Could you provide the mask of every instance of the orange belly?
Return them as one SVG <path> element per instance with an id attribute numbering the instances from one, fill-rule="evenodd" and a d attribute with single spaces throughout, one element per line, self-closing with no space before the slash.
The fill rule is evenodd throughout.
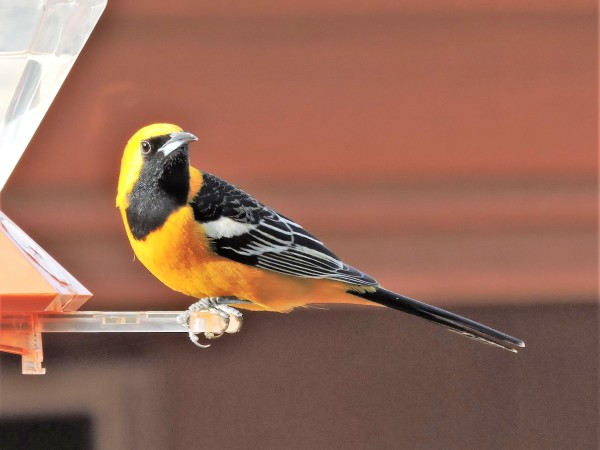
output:
<path id="1" fill-rule="evenodd" d="M 211 251 L 201 225 L 194 220 L 192 208 L 186 205 L 173 213 L 161 228 L 151 233 L 142 241 L 137 241 L 132 237 L 124 217 L 129 238 L 137 258 L 160 280 L 171 289 L 196 298 L 223 296 L 232 296 L 251 301 L 252 305 L 239 305 L 246 309 L 277 311 L 287 311 L 299 306 L 315 303 L 335 303 L 374 304 L 346 292 L 350 286 L 337 281 L 294 277 L 238 263 L 215 254 Z"/>

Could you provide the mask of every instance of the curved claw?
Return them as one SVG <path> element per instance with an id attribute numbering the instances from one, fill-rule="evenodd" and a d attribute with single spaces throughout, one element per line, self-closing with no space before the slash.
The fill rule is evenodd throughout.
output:
<path id="1" fill-rule="evenodd" d="M 231 323 L 231 316 L 235 317 L 241 325 L 242 321 L 242 314 L 236 309 L 230 306 L 231 303 L 244 303 L 247 301 L 241 301 L 231 297 L 207 297 L 199 300 L 193 304 L 183 313 L 177 317 L 177 322 L 184 327 L 189 328 L 189 338 L 195 345 L 201 348 L 205 348 L 210 347 L 210 344 L 204 344 L 200 343 L 198 332 L 191 331 L 190 326 L 190 319 L 193 314 L 202 311 L 206 311 L 216 315 L 222 318 L 225 326 L 218 332 L 206 331 L 202 333 L 206 339 L 213 340 L 221 337 L 225 334 Z"/>
<path id="2" fill-rule="evenodd" d="M 189 331 L 189 337 L 192 343 L 197 346 L 201 348 L 206 348 L 210 347 L 210 344 L 201 344 L 199 338 L 197 334 L 191 331 Z"/>

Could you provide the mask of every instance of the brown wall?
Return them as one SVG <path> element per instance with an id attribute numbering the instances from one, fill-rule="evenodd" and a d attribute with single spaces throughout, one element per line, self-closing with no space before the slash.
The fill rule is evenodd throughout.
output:
<path id="1" fill-rule="evenodd" d="M 216 343 L 208 352 L 198 351 L 181 336 L 54 336 L 46 338 L 48 376 L 24 380 L 7 376 L 18 371 L 13 357 L 2 356 L 2 405 L 9 404 L 9 392 L 43 388 L 68 379 L 70 367 L 99 367 L 119 387 L 139 372 L 122 368 L 111 374 L 110 365 L 140 364 L 157 374 L 148 392 L 169 415 L 162 430 L 140 420 L 134 447 L 147 427 L 181 449 L 197 438 L 213 449 L 243 442 L 255 448 L 594 448 L 596 423 L 597 171 L 597 20 L 595 3 L 589 2 L 399 2 L 263 2 L 234 6 L 224 3 L 135 1 L 111 3 L 2 195 L 2 209 L 95 294 L 84 309 L 182 309 L 191 301 L 166 289 L 133 260 L 114 202 L 120 157 L 125 142 L 138 127 L 154 121 L 172 121 L 200 136 L 192 155 L 194 164 L 248 189 L 259 199 L 301 222 L 350 263 L 371 274 L 388 287 L 431 302 L 452 307 L 524 339 L 529 347 L 517 356 L 479 345 L 392 312 L 368 310 L 300 311 L 286 316 L 247 314 L 244 332 Z M 75 381 L 79 391 L 91 395 L 95 386 Z M 228 421 L 224 438 L 217 421 Z M 125 402 L 115 401 L 113 408 L 123 410 Z"/>
<path id="2" fill-rule="evenodd" d="M 101 449 L 267 449 L 432 449 L 589 450 L 597 448 L 597 307 L 581 305 L 562 305 L 461 308 L 457 311 L 490 323 L 501 324 L 527 341 L 528 348 L 516 355 L 473 342 L 423 322 L 383 310 L 308 310 L 286 315 L 249 313 L 243 334 L 224 338 L 205 351 L 192 346 L 185 335 L 44 335 L 48 373 L 40 377 L 19 375 L 19 360 L 2 356 L 0 383 L 3 417 L 51 414 L 56 417 L 81 412 L 93 415 Z"/>
<path id="3" fill-rule="evenodd" d="M 258 198 L 304 224 L 352 264 L 376 276 L 385 286 L 443 304 L 500 301 L 572 301 L 592 298 L 596 292 L 596 19 L 592 10 L 518 12 L 463 10 L 415 11 L 408 5 L 373 4 L 367 12 L 354 11 L 358 6 L 348 0 L 325 12 L 315 5 L 263 8 L 252 11 L 212 11 L 195 2 L 162 13 L 162 2 L 140 2 L 138 6 L 110 5 L 4 192 L 2 208 L 94 292 L 93 308 L 160 308 L 188 302 L 164 288 L 135 263 L 113 205 L 122 147 L 136 128 L 155 121 L 172 121 L 201 136 L 193 151 L 193 163 L 249 190 Z"/>

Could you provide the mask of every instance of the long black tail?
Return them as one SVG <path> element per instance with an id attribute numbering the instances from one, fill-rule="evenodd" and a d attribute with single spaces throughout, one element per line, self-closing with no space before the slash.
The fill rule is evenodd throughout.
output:
<path id="1" fill-rule="evenodd" d="M 525 343 L 518 339 L 476 322 L 440 308 L 397 294 L 382 288 L 378 288 L 373 292 L 366 292 L 362 293 L 353 291 L 348 292 L 352 294 L 373 302 L 410 314 L 423 318 L 443 326 L 450 330 L 466 336 L 517 353 L 516 347 L 525 347 Z"/>

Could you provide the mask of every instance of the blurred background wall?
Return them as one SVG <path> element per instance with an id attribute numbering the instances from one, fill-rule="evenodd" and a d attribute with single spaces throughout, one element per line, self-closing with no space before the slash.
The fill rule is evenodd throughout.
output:
<path id="1" fill-rule="evenodd" d="M 84 425 L 96 448 L 489 448 L 532 449 L 597 448 L 597 289 L 598 285 L 597 192 L 597 3 L 586 0 L 468 1 L 388 1 L 223 2 L 112 0 L 2 195 L 2 209 L 95 294 L 84 309 L 113 310 L 184 309 L 193 301 L 164 288 L 133 257 L 114 203 L 121 152 L 132 132 L 151 122 L 173 121 L 201 138 L 192 148 L 193 164 L 230 181 L 303 224 L 351 264 L 375 276 L 386 287 L 456 311 L 524 339 L 528 345 L 518 356 L 476 343 L 389 310 L 349 307 L 299 310 L 291 314 L 247 313 L 243 333 L 219 340 L 206 352 L 193 347 L 184 335 L 44 335 L 47 376 L 21 377 L 18 357 L 1 355 L 1 425 L 61 417 Z"/>

